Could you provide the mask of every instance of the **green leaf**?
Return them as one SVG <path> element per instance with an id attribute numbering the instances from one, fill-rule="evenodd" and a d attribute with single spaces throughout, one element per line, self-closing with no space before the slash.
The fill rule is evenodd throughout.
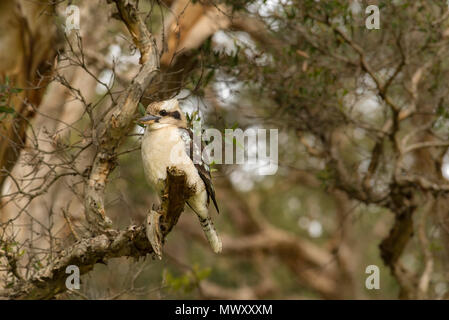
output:
<path id="1" fill-rule="evenodd" d="M 211 69 L 206 76 L 204 83 L 204 86 L 207 86 L 210 81 L 213 77 L 215 73 L 215 69 Z"/>
<path id="2" fill-rule="evenodd" d="M 139 102 L 138 106 L 138 110 L 141 115 L 144 116 L 146 112 L 146 110 L 142 103 Z"/>
<path id="3" fill-rule="evenodd" d="M 193 269 L 194 271 L 195 276 L 199 282 L 200 281 L 203 280 L 209 277 L 211 273 L 212 269 L 210 268 L 205 268 L 203 269 L 198 266 L 199 265 L 194 265 Z"/>
<path id="4" fill-rule="evenodd" d="M 212 40 L 210 36 L 209 38 L 207 38 L 203 45 L 203 49 L 205 53 L 209 53 L 211 50 L 212 44 Z"/>
<path id="5" fill-rule="evenodd" d="M 23 89 L 19 88 L 10 88 L 10 92 L 13 93 L 19 93 L 23 91 Z"/>
<path id="6" fill-rule="evenodd" d="M 233 56 L 231 66 L 237 66 L 239 62 L 239 56 L 238 51 L 240 50 L 237 50 L 236 54 Z"/>
<path id="7" fill-rule="evenodd" d="M 211 173 L 214 172 L 219 171 L 215 168 L 216 164 L 215 160 L 213 160 L 213 161 L 209 163 L 209 168 Z"/>
<path id="8" fill-rule="evenodd" d="M 0 106 L 0 113 L 15 113 L 15 110 L 13 108 L 6 106 Z"/>

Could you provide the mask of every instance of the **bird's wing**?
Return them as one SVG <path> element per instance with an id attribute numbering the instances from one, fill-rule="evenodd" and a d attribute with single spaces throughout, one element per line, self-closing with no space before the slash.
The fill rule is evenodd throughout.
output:
<path id="1" fill-rule="evenodd" d="M 203 155 L 203 151 L 205 146 L 201 138 L 194 139 L 194 134 L 191 129 L 179 128 L 181 137 L 185 144 L 185 148 L 186 152 L 192 160 L 199 174 L 205 185 L 208 197 L 208 204 L 209 202 L 209 198 L 211 198 L 218 213 L 219 211 L 218 206 L 216 201 L 215 192 L 212 182 L 211 177 L 209 164 L 210 162 L 206 154 Z"/>

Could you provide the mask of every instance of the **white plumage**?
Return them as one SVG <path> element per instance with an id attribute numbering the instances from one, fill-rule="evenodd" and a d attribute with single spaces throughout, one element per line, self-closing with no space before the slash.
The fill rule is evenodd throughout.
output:
<path id="1" fill-rule="evenodd" d="M 192 161 L 191 154 L 188 154 L 189 150 L 199 150 L 196 148 L 192 148 L 193 144 L 192 135 L 191 131 L 187 127 L 185 116 L 180 109 L 177 100 L 173 99 L 168 101 L 151 104 L 147 109 L 147 115 L 139 120 L 147 126 L 142 141 L 141 149 L 143 165 L 146 177 L 148 181 L 158 191 L 160 197 L 165 189 L 165 183 L 167 176 L 167 167 L 174 167 L 184 172 L 186 175 L 188 185 L 195 190 L 194 194 L 187 202 L 198 216 L 204 232 L 214 252 L 219 253 L 222 248 L 221 241 L 214 227 L 208 211 L 209 201 L 210 196 L 216 206 L 215 196 L 210 177 L 209 169 L 204 160 L 196 164 Z"/>

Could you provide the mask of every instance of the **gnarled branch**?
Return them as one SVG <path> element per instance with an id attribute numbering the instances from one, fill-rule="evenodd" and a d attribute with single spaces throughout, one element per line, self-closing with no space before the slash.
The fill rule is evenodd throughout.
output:
<path id="1" fill-rule="evenodd" d="M 93 230 L 97 232 L 107 230 L 112 224 L 106 216 L 104 206 L 104 192 L 108 176 L 112 172 L 116 165 L 116 151 L 124 138 L 130 129 L 133 120 L 135 116 L 138 104 L 143 94 L 158 73 L 160 65 L 156 43 L 154 38 L 147 28 L 138 14 L 137 10 L 133 5 L 122 0 L 115 0 L 119 15 L 126 25 L 141 53 L 141 61 L 142 66 L 139 72 L 125 91 L 119 98 L 117 105 L 113 107 L 107 118 L 104 128 L 99 132 L 97 141 L 98 147 L 86 187 L 85 199 L 86 217 L 90 224 Z"/>
<path id="2" fill-rule="evenodd" d="M 71 265 L 78 266 L 81 275 L 92 270 L 96 263 L 106 263 L 110 258 L 125 257 L 140 258 L 152 253 L 160 258 L 160 249 L 165 238 L 177 222 L 180 215 L 183 211 L 186 198 L 191 196 L 193 190 L 187 186 L 185 173 L 173 168 L 168 168 L 166 188 L 161 207 L 157 212 L 157 223 L 149 228 L 146 224 L 138 226 L 131 226 L 125 231 L 110 230 L 106 233 L 94 237 L 81 239 L 71 246 L 59 252 L 54 261 L 43 269 L 31 279 L 20 279 L 15 286 L 0 292 L 0 298 L 15 299 L 50 299 L 67 290 L 65 282 L 67 277 L 66 268 Z M 160 236 L 156 242 L 149 242 L 147 238 L 149 229 L 152 232 L 158 232 Z"/>

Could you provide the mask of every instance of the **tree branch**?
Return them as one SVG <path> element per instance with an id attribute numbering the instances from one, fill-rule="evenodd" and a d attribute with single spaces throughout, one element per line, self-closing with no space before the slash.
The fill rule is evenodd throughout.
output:
<path id="1" fill-rule="evenodd" d="M 187 186 L 185 173 L 170 167 L 167 171 L 167 185 L 158 217 L 157 231 L 160 232 L 160 242 L 156 244 L 157 248 L 147 240 L 148 225 L 131 226 L 125 231 L 110 230 L 106 233 L 94 237 L 81 239 L 71 246 L 57 253 L 55 260 L 30 279 L 20 279 L 15 286 L 0 292 L 0 298 L 17 299 L 50 299 L 67 290 L 65 283 L 67 276 L 65 270 L 70 264 L 78 267 L 81 275 L 91 271 L 96 263 L 106 263 L 108 259 L 120 257 L 130 257 L 138 259 L 152 253 L 161 256 L 157 251 L 178 220 L 184 208 L 185 200 L 192 195 L 192 190 Z"/>
<path id="2" fill-rule="evenodd" d="M 107 117 L 106 125 L 98 135 L 98 148 L 92 166 L 89 178 L 86 184 L 85 205 L 86 209 L 85 214 L 93 230 L 98 232 L 106 230 L 111 226 L 111 222 L 106 216 L 104 207 L 104 192 L 108 176 L 112 172 L 116 165 L 116 152 L 123 139 L 129 131 L 136 112 L 137 106 L 143 94 L 158 73 L 160 68 L 158 52 L 155 40 L 138 14 L 137 10 L 133 5 L 122 0 L 115 0 L 119 15 L 127 27 L 133 38 L 134 42 L 139 49 L 141 54 L 140 62 L 142 66 L 139 72 L 125 91 L 119 98 L 117 105 L 113 108 Z"/>

